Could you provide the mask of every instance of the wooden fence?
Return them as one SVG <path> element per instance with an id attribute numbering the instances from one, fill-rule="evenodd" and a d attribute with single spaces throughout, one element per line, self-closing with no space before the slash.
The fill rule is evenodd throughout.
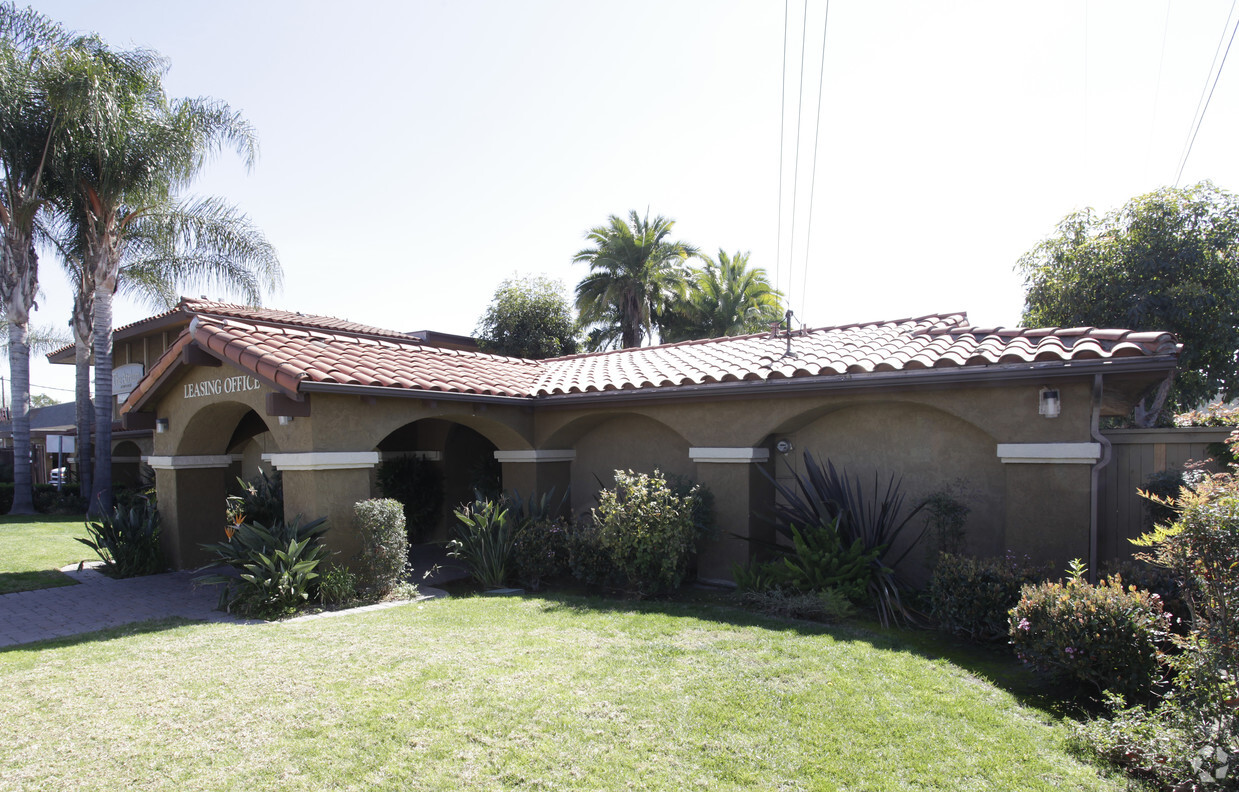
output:
<path id="1" fill-rule="evenodd" d="M 1169 469 L 1181 469 L 1185 462 L 1204 460 L 1209 456 L 1206 446 L 1224 441 L 1232 432 L 1231 428 L 1168 428 L 1164 429 L 1127 429 L 1102 431 L 1112 446 L 1112 459 L 1101 472 L 1099 491 L 1100 514 L 1099 518 L 1098 552 L 1101 559 L 1125 558 L 1131 555 L 1134 548 L 1128 540 L 1139 536 L 1150 528 L 1144 499 L 1136 491 L 1146 486 L 1149 475 Z"/>

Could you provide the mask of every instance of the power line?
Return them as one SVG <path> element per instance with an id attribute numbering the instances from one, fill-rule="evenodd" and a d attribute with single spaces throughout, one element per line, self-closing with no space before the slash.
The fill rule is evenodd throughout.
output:
<path id="1" fill-rule="evenodd" d="M 827 0 L 824 15 L 819 77 L 819 89 L 817 109 L 817 117 L 815 125 L 814 153 L 811 174 L 811 184 L 804 258 L 804 268 L 802 284 L 801 311 L 803 318 L 807 291 L 807 277 L 810 259 L 810 247 L 816 175 L 816 165 L 819 146 L 822 97 L 824 80 L 824 67 L 826 51 L 826 37 L 829 15 L 830 2 Z"/>
<path id="2" fill-rule="evenodd" d="M 1177 187 L 1181 178 L 1204 117 L 1235 37 L 1235 32 L 1239 30 L 1239 20 L 1237 20 L 1224 54 L 1218 67 L 1211 88 L 1207 75 L 1201 98 L 1198 102 L 1197 112 L 1193 117 L 1194 129 L 1189 128 L 1189 136 L 1180 163 L 1174 186 Z M 1212 62 L 1209 73 L 1213 73 L 1213 64 L 1217 62 L 1218 54 L 1222 48 L 1222 42 L 1226 40 L 1226 28 L 1230 26 L 1230 22 L 1235 10 L 1237 0 L 1232 0 L 1232 5 L 1225 24 Z"/>
<path id="3" fill-rule="evenodd" d="M 777 291 L 780 279 L 782 202 L 784 146 L 785 130 L 786 74 L 788 11 L 789 0 L 785 0 L 785 12 L 783 50 L 783 62 L 780 119 L 779 162 L 778 190 L 777 205 L 778 209 L 776 251 L 776 270 L 775 287 Z"/>
<path id="4" fill-rule="evenodd" d="M 802 40 L 800 74 L 798 86 L 798 111 L 796 141 L 794 161 L 792 207 L 791 216 L 791 229 L 789 243 L 789 277 L 787 297 L 787 303 L 791 304 L 794 264 L 795 260 L 794 253 L 796 210 L 798 191 L 800 136 L 802 125 L 803 93 L 803 79 L 805 55 L 805 43 L 807 32 L 807 22 L 808 0 L 804 1 L 804 17 L 802 21 Z"/>
<path id="5" fill-rule="evenodd" d="M 1153 138 L 1159 102 L 1161 81 L 1164 67 L 1164 59 L 1168 35 L 1171 7 L 1171 0 L 1166 1 L 1166 14 L 1163 24 L 1163 39 L 1160 50 L 1158 71 L 1155 83 L 1155 92 L 1149 124 L 1149 134 L 1146 146 L 1146 157 L 1144 165 L 1144 177 L 1148 177 L 1149 164 L 1153 149 Z"/>

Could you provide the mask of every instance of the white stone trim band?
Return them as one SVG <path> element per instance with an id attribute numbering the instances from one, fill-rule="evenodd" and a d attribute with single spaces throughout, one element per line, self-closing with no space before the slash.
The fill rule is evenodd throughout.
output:
<path id="1" fill-rule="evenodd" d="M 143 461 L 153 469 L 169 469 L 173 470 L 190 469 L 224 468 L 230 466 L 233 462 L 232 455 L 195 455 L 173 456 L 156 456 L 152 455 L 143 457 Z"/>
<path id="2" fill-rule="evenodd" d="M 501 463 L 528 463 L 551 462 L 570 462 L 576 460 L 576 451 L 569 449 L 543 449 L 541 450 L 498 450 L 494 452 L 494 458 Z"/>
<path id="3" fill-rule="evenodd" d="M 757 448 L 749 447 L 699 447 L 689 449 L 689 457 L 695 462 L 734 464 L 742 464 L 766 462 L 769 458 L 769 449 L 762 447 Z"/>
<path id="4" fill-rule="evenodd" d="M 379 464 L 381 456 L 378 451 L 372 452 L 322 452 L 278 453 L 262 454 L 262 460 L 268 462 L 275 468 L 282 471 L 304 471 L 372 468 Z"/>
<path id="5" fill-rule="evenodd" d="M 1002 463 L 1057 464 L 1094 464 L 1101 456 L 1102 452 L 1100 443 L 1035 443 L 997 444 L 997 454 Z"/>

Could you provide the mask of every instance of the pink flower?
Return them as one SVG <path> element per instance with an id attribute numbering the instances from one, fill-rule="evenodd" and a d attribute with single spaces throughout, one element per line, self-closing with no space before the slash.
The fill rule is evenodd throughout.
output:
<path id="1" fill-rule="evenodd" d="M 1029 621 L 1025 618 L 1022 618 L 1018 624 L 1017 628 L 1024 631 L 1029 631 L 1031 626 Z"/>

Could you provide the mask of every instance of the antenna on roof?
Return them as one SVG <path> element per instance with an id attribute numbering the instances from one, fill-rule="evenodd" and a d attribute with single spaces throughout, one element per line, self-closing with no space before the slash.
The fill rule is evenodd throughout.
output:
<path id="1" fill-rule="evenodd" d="M 785 353 L 781 356 L 784 358 L 795 358 L 798 356 L 791 350 L 792 326 L 792 319 L 794 315 L 793 311 L 788 309 L 785 314 L 785 322 L 786 328 L 785 332 L 786 344 L 786 348 Z"/>

